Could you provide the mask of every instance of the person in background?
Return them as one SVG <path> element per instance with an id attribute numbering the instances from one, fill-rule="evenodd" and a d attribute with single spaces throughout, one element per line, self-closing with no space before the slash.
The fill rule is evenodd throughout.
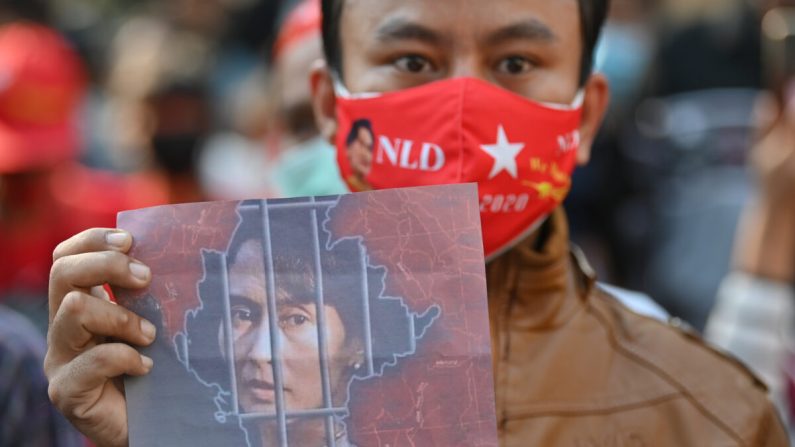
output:
<path id="1" fill-rule="evenodd" d="M 46 289 L 52 249 L 64 235 L 92 225 L 113 223 L 118 201 L 102 202 L 110 197 L 92 187 L 107 187 L 109 192 L 121 193 L 125 188 L 110 177 L 89 171 L 75 164 L 81 141 L 74 121 L 85 83 L 81 62 L 64 39 L 44 24 L 31 21 L 45 19 L 44 6 L 38 1 L 25 2 L 2 2 L 0 8 L 0 153 L 0 301 L 25 310 L 25 316 L 0 303 L 0 446 L 51 447 L 77 447 L 86 445 L 85 439 L 57 412 L 48 399 L 48 382 L 41 367 L 47 347 L 42 332 L 46 326 Z"/>
<path id="2" fill-rule="evenodd" d="M 637 106 L 640 101 L 650 73 L 657 36 L 653 23 L 655 16 L 654 3 L 650 0 L 614 0 L 594 56 L 596 69 L 607 77 L 611 87 L 611 101 L 603 125 L 595 142 L 590 162 L 574 172 L 571 194 L 566 198 L 565 207 L 571 221 L 572 241 L 583 249 L 602 281 L 642 290 L 641 284 L 630 281 L 622 267 L 628 263 L 628 257 L 624 246 L 629 238 L 618 223 L 625 219 L 620 209 L 629 194 L 629 184 L 632 174 L 622 157 L 622 137 L 634 120 Z"/>
<path id="3" fill-rule="evenodd" d="M 763 88 L 761 64 L 758 11 L 754 7 L 755 2 L 739 0 L 661 0 L 659 4 L 659 20 L 662 26 L 652 74 L 652 94 L 660 97 L 705 89 L 742 87 L 749 88 Z"/>
<path id="4" fill-rule="evenodd" d="M 114 40 L 110 55 L 111 65 L 107 87 L 113 116 L 110 143 L 118 166 L 137 173 L 161 189 L 168 203 L 180 203 L 207 200 L 208 195 L 200 180 L 198 165 L 207 140 L 214 129 L 214 106 L 209 88 L 211 68 L 215 61 L 214 48 L 205 36 L 155 18 L 141 16 L 130 20 L 121 27 Z"/>
<path id="5" fill-rule="evenodd" d="M 704 327 L 721 281 L 728 272 L 732 241 L 740 214 L 750 188 L 744 161 L 753 136 L 751 109 L 762 83 L 760 74 L 759 15 L 747 0 L 661 0 L 651 5 L 650 15 L 641 15 L 651 39 L 645 55 L 650 58 L 637 99 L 624 105 L 626 115 L 607 125 L 604 130 L 613 130 L 614 151 L 594 156 L 594 165 L 613 175 L 602 176 L 590 174 L 592 187 L 585 186 L 580 203 L 595 211 L 593 219 L 609 237 L 616 282 L 627 288 L 641 290 L 653 297 L 671 314 L 700 332 Z M 629 56 L 636 66 L 628 65 L 621 70 L 624 80 L 614 75 L 620 86 L 631 86 L 628 80 L 643 57 Z M 626 57 L 637 51 L 628 47 L 622 54 Z M 593 226 L 588 219 L 577 219 L 588 227 Z M 635 46 L 640 46 L 643 40 L 635 39 Z"/>
<path id="6" fill-rule="evenodd" d="M 322 59 L 320 0 L 304 0 L 291 10 L 281 27 L 273 51 L 273 76 L 271 89 L 274 124 L 273 129 L 277 136 L 278 155 L 274 162 L 272 173 L 275 188 L 281 197 L 292 197 L 338 194 L 349 191 L 342 181 L 336 164 L 334 147 L 329 144 L 320 136 L 312 111 L 310 85 L 308 75 L 315 63 Z"/>
<path id="7" fill-rule="evenodd" d="M 152 172 L 166 187 L 169 203 L 186 203 L 206 200 L 207 196 L 200 182 L 197 170 L 198 160 L 211 131 L 211 120 L 210 103 L 206 87 L 201 81 L 191 80 L 168 80 L 145 100 L 146 106 L 150 110 L 151 124 L 148 145 L 152 155 Z"/>
<path id="8" fill-rule="evenodd" d="M 0 305 L 0 446 L 43 447 L 76 447 L 85 446 L 85 440 L 55 409 L 49 402 L 47 391 L 48 383 L 41 367 L 46 349 L 45 340 L 35 327 L 25 318 L 5 306 Z"/>
<path id="9" fill-rule="evenodd" d="M 273 197 L 278 196 L 271 171 L 276 155 L 271 153 L 272 143 L 270 128 L 270 99 L 267 92 L 267 84 L 269 75 L 264 66 L 260 66 L 247 75 L 234 89 L 221 109 L 226 111 L 230 128 L 217 130 L 208 139 L 200 155 L 198 168 L 201 185 L 208 197 L 213 200 L 239 200 L 254 197 Z"/>
<path id="10" fill-rule="evenodd" d="M 0 126 L 0 253 L 4 254 L 0 267 L 0 300 L 30 316 L 42 330 L 46 325 L 46 295 L 52 250 L 64 236 L 95 225 L 114 225 L 117 211 L 158 203 L 158 195 L 145 183 L 133 178 L 121 178 L 108 173 L 90 170 L 77 163 L 82 143 L 76 120 L 86 81 L 81 61 L 62 37 L 50 28 L 30 22 L 11 22 L 0 25 Z"/>
<path id="11" fill-rule="evenodd" d="M 706 338 L 736 355 L 750 366 L 767 384 L 785 420 L 791 420 L 789 383 L 795 376 L 791 374 L 789 382 L 785 371 L 793 369 L 788 360 L 792 353 L 795 330 L 795 82 L 792 82 L 783 100 L 776 100 L 771 95 L 760 101 L 758 116 L 762 134 L 751 153 L 751 163 L 757 176 L 758 186 L 756 197 L 746 206 L 735 244 L 733 270 L 723 281 L 705 331 Z"/>

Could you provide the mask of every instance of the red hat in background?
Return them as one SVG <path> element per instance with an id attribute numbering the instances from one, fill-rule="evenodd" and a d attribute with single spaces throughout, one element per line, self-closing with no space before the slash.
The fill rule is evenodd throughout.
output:
<path id="1" fill-rule="evenodd" d="M 290 12 L 281 27 L 273 50 L 273 58 L 276 60 L 293 46 L 310 37 L 315 37 L 321 33 L 322 21 L 321 5 L 320 0 L 304 0 Z"/>
<path id="2" fill-rule="evenodd" d="M 17 22 L 0 27 L 0 173 L 18 172 L 47 166 L 76 157 L 80 147 L 80 139 L 75 120 L 79 103 L 84 95 L 85 78 L 81 61 L 65 40 L 56 32 L 44 26 L 29 23 Z"/>

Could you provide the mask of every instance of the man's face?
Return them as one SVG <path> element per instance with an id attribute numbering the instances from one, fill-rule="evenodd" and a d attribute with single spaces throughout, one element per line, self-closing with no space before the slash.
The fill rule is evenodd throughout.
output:
<path id="1" fill-rule="evenodd" d="M 265 277 L 262 246 L 259 241 L 251 240 L 243 244 L 231 265 L 229 278 L 234 356 L 240 412 L 275 414 L 275 386 Z M 318 323 L 315 302 L 304 300 L 294 300 L 289 297 L 277 300 L 277 317 L 284 397 L 287 411 L 303 410 L 321 407 L 323 403 L 318 341 Z M 326 342 L 331 383 L 337 385 L 347 362 L 345 344 L 345 329 L 336 308 L 324 305 L 326 324 Z"/>
<path id="2" fill-rule="evenodd" d="M 372 163 L 372 151 L 374 142 L 373 135 L 365 128 L 360 128 L 356 139 L 348 148 L 348 155 L 353 171 L 362 178 L 366 177 L 370 171 Z"/>
<path id="3" fill-rule="evenodd" d="M 568 104 L 572 103 L 579 91 L 583 50 L 579 3 L 575 0 L 345 0 L 340 21 L 340 39 L 343 83 L 352 93 L 396 91 L 440 80 L 461 77 L 472 77 L 481 79 L 535 101 Z M 578 160 L 581 164 L 587 162 L 591 144 L 599 127 L 607 105 L 608 89 L 604 77 L 595 74 L 586 82 L 581 129 L 581 142 Z M 334 141 L 337 130 L 334 112 L 334 94 L 329 74 L 321 70 L 313 77 L 315 110 L 320 127 L 329 141 Z"/>
<path id="4" fill-rule="evenodd" d="M 582 48 L 578 0 L 346 0 L 340 24 L 344 80 L 348 89 L 354 92 L 399 90 L 441 79 L 466 76 L 480 78 L 533 100 L 570 104 L 578 89 Z"/>
<path id="5" fill-rule="evenodd" d="M 322 57 L 322 42 L 319 34 L 307 37 L 287 48 L 277 61 L 275 67 L 278 90 L 276 94 L 280 112 L 280 119 L 284 120 L 283 125 L 287 134 L 288 144 L 295 144 L 317 136 L 317 132 L 312 111 L 310 86 L 305 74 L 311 70 L 314 62 Z"/>

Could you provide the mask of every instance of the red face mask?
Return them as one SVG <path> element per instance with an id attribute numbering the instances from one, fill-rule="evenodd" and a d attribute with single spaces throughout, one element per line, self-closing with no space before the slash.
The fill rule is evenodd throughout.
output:
<path id="1" fill-rule="evenodd" d="M 337 138 L 338 161 L 343 177 L 352 191 L 473 182 L 478 183 L 485 254 L 490 259 L 508 249 L 532 232 L 564 199 L 570 188 L 570 176 L 576 163 L 581 115 L 581 101 L 576 101 L 574 106 L 548 105 L 534 102 L 483 81 L 470 78 L 455 78 L 395 92 L 380 94 L 348 94 L 339 86 L 337 94 L 337 116 L 339 127 Z"/>

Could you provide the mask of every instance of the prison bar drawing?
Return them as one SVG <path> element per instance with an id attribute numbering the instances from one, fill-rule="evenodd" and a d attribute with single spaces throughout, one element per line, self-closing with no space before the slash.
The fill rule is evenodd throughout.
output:
<path id="1" fill-rule="evenodd" d="M 228 277 L 229 271 L 228 260 L 224 259 L 222 268 L 223 304 L 224 317 L 223 328 L 226 351 L 231 354 L 226 357 L 231 384 L 232 404 L 234 411 L 227 415 L 245 420 L 275 420 L 278 435 L 277 446 L 288 447 L 288 420 L 307 418 L 324 418 L 326 446 L 334 446 L 339 435 L 335 418 L 347 414 L 347 408 L 333 406 L 329 373 L 327 341 L 325 331 L 319 329 L 326 328 L 321 260 L 322 241 L 320 228 L 327 210 L 337 204 L 338 197 L 319 198 L 249 201 L 240 205 L 241 210 L 254 208 L 261 213 L 263 224 L 262 242 L 265 269 L 267 305 L 274 382 L 275 404 L 275 413 L 245 413 L 240 410 L 232 331 L 232 318 Z M 276 297 L 271 227 L 271 211 L 289 208 L 308 210 L 311 223 L 314 261 L 313 267 L 316 278 L 315 301 L 318 323 L 317 330 L 320 372 L 322 384 L 323 406 L 319 408 L 289 411 L 285 408 L 284 385 L 280 348 L 280 336 L 277 319 L 278 315 Z M 367 255 L 364 247 L 359 243 L 359 253 L 361 273 L 361 287 L 362 323 L 364 342 L 364 357 L 367 376 L 374 375 L 373 349 L 367 268 Z"/>

